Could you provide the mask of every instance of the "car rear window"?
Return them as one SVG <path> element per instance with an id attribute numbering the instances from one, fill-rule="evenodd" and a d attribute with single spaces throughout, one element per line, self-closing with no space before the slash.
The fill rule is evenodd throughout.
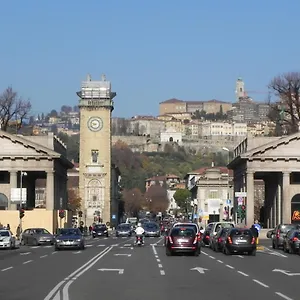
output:
<path id="1" fill-rule="evenodd" d="M 230 235 L 233 236 L 243 236 L 241 235 L 248 236 L 252 236 L 252 234 L 250 230 L 248 229 L 233 229 L 232 231 L 231 229 Z"/>
<path id="2" fill-rule="evenodd" d="M 280 231 L 280 233 L 286 233 L 292 229 L 296 228 L 296 225 L 281 225 L 279 229 Z"/>
<path id="3" fill-rule="evenodd" d="M 187 224 L 189 225 L 185 224 L 183 225 L 178 225 L 174 226 L 177 228 L 178 227 L 184 228 L 182 227 L 187 228 L 189 228 L 195 231 L 195 232 L 199 231 L 197 230 L 197 226 L 192 224 Z"/>
<path id="4" fill-rule="evenodd" d="M 174 237 L 180 236 L 185 237 L 193 237 L 195 236 L 195 232 L 193 228 L 189 228 L 186 227 L 182 228 L 174 228 L 171 233 L 171 236 Z"/>

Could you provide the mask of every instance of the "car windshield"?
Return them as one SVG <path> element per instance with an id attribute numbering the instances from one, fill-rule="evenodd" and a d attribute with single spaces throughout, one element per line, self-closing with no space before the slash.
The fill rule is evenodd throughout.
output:
<path id="1" fill-rule="evenodd" d="M 144 227 L 147 229 L 155 229 L 153 230 L 158 229 L 158 225 L 153 223 L 146 223 L 148 224 L 144 224 Z"/>
<path id="2" fill-rule="evenodd" d="M 186 224 L 182 225 L 176 225 L 176 229 L 178 227 L 182 227 L 191 229 L 196 232 L 197 232 L 197 226 L 192 224 Z"/>
<path id="3" fill-rule="evenodd" d="M 193 237 L 195 236 L 195 232 L 192 228 L 188 228 L 187 227 L 183 228 L 174 228 L 171 233 L 171 236 L 174 237 Z"/>
<path id="4" fill-rule="evenodd" d="M 45 229 L 34 229 L 34 233 L 37 234 L 50 234 L 50 232 Z"/>
<path id="5" fill-rule="evenodd" d="M 60 229 L 59 232 L 60 235 L 79 235 L 81 234 L 79 230 L 77 229 Z"/>
<path id="6" fill-rule="evenodd" d="M 101 230 L 106 230 L 106 225 L 97 225 L 93 228 Z"/>
<path id="7" fill-rule="evenodd" d="M 230 234 L 232 236 L 243 236 L 241 235 L 248 236 L 252 236 L 252 234 L 250 230 L 248 229 L 235 229 L 231 231 Z"/>
<path id="8" fill-rule="evenodd" d="M 0 231 L 0 236 L 5 237 L 6 237 L 10 236 L 8 231 Z"/>

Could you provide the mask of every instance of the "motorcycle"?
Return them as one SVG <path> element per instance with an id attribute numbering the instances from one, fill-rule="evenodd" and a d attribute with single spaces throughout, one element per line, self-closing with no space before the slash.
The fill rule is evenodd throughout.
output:
<path id="1" fill-rule="evenodd" d="M 144 245 L 143 236 L 136 236 L 136 244 L 137 246 L 141 246 Z"/>

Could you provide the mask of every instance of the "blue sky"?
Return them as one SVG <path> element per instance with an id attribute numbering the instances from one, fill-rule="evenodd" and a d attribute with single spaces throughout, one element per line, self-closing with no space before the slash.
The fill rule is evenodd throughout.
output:
<path id="1" fill-rule="evenodd" d="M 299 70 L 299 55 L 300 41 L 298 37 L 300 1 L 296 0 L 283 1 L 259 0 L 244 1 L 230 0 L 203 1 L 199 0 L 159 0 L 145 1 L 141 0 L 47 1 L 1 1 L 0 31 L 1 35 L 0 60 L 0 91 L 11 85 L 24 97 L 31 99 L 34 113 L 48 112 L 51 108 L 58 109 L 63 105 L 76 105 L 78 101 L 75 93 L 80 89 L 81 82 L 89 72 L 93 79 L 100 78 L 102 73 L 106 74 L 116 92 L 114 116 L 129 117 L 136 115 L 157 115 L 159 102 L 175 97 L 186 100 L 208 100 L 213 98 L 225 101 L 235 101 L 235 80 L 240 76 L 244 79 L 248 90 L 267 91 L 267 85 L 271 78 L 280 73 Z M 255 94 L 256 99 L 262 100 L 266 99 L 266 94 Z"/>

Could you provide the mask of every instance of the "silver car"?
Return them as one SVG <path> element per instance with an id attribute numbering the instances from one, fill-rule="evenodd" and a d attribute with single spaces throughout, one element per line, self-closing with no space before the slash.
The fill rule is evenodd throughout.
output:
<path id="1" fill-rule="evenodd" d="M 55 240 L 53 235 L 47 230 L 44 228 L 29 228 L 24 231 L 21 236 L 21 245 L 40 245 L 49 244 L 53 245 Z"/>
<path id="2" fill-rule="evenodd" d="M 56 234 L 55 245 L 55 250 L 68 249 L 77 249 L 84 250 L 85 248 L 85 241 L 82 232 L 77 228 L 65 228 L 63 229 L 59 229 L 57 236 Z"/>

